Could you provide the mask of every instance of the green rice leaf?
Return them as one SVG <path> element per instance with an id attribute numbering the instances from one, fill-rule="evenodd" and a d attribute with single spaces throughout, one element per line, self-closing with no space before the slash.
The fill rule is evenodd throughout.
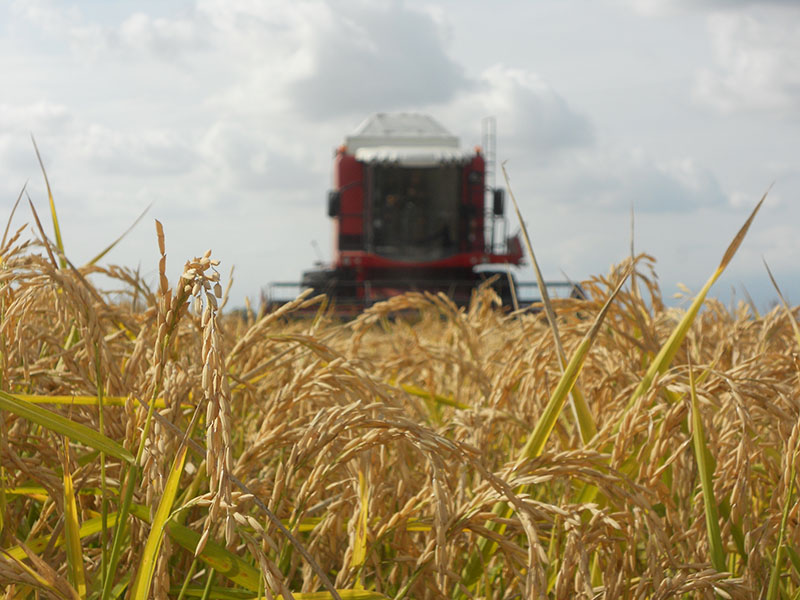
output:
<path id="1" fill-rule="evenodd" d="M 102 517 L 96 517 L 85 521 L 80 526 L 78 533 L 78 538 L 83 539 L 96 534 L 102 530 Z M 47 546 L 50 541 L 50 535 L 35 537 L 27 541 L 26 545 L 29 550 L 36 553 L 42 552 Z M 24 549 L 18 545 L 10 548 L 2 552 L 18 560 L 23 560 L 26 556 Z M 107 516 L 107 523 L 109 527 L 113 527 L 117 521 L 117 513 L 109 513 Z M 63 533 L 56 540 L 52 546 L 59 547 L 63 545 L 65 540 Z"/>
<path id="2" fill-rule="evenodd" d="M 399 387 L 408 394 L 419 397 L 423 399 L 433 401 L 439 404 L 453 407 L 461 410 L 465 410 L 470 408 L 469 406 L 458 402 L 451 396 L 447 396 L 431 393 L 418 386 L 407 384 L 400 384 Z M 389 383 L 394 386 L 394 382 Z"/>
<path id="3" fill-rule="evenodd" d="M 609 308 L 629 276 L 631 268 L 629 267 L 601 309 L 591 327 L 582 340 L 568 364 L 539 420 L 520 453 L 519 460 L 528 460 L 539 456 L 543 451 L 560 413 L 581 370 L 590 349 L 601 327 Z M 497 547 L 496 541 L 484 537 L 479 544 L 479 549 L 471 555 L 462 575 L 462 583 L 467 586 L 473 585 L 479 578 L 483 570 L 483 566 Z M 511 509 L 505 502 L 496 504 L 492 512 L 501 517 L 508 517 L 511 513 Z M 505 527 L 494 522 L 490 525 L 490 531 L 502 531 Z"/>
<path id="4" fill-rule="evenodd" d="M 796 550 L 789 545 L 786 545 L 785 548 L 787 554 L 797 574 L 800 574 L 800 556 Z"/>
<path id="5" fill-rule="evenodd" d="M 4 517 L 7 506 L 7 500 L 6 493 L 7 495 L 6 481 L 5 468 L 0 465 L 0 536 L 3 535 L 5 528 L 5 517 Z"/>
<path id="6" fill-rule="evenodd" d="M 86 585 L 81 542 L 79 519 L 73 481 L 69 470 L 68 459 L 68 443 L 64 439 L 64 450 L 65 454 L 63 474 L 64 496 L 64 507 L 66 551 L 70 581 L 81 599 L 86 599 Z"/>
<path id="7" fill-rule="evenodd" d="M 358 475 L 359 495 L 359 512 L 355 527 L 355 533 L 354 546 L 352 554 L 352 564 L 354 568 L 360 571 L 365 562 L 367 554 L 367 539 L 368 519 L 369 497 L 369 487 L 363 469 L 359 469 Z M 364 588 L 361 582 L 361 576 L 356 586 L 360 589 Z"/>
<path id="8" fill-rule="evenodd" d="M 791 507 L 795 481 L 795 470 L 794 466 L 795 456 L 788 458 L 791 462 L 789 485 L 784 502 L 780 527 L 778 538 L 778 544 L 775 552 L 775 556 L 768 584 L 766 600 L 777 600 L 779 593 L 780 575 L 785 553 L 788 545 L 784 543 L 789 513 Z"/>
<path id="9" fill-rule="evenodd" d="M 388 600 L 386 596 L 377 592 L 373 591 L 353 589 L 336 589 L 342 600 Z M 332 600 L 333 595 L 326 591 L 319 592 L 297 593 L 293 593 L 295 600 Z M 256 600 L 265 600 L 263 597 Z"/>
<path id="10" fill-rule="evenodd" d="M 250 600 L 255 597 L 251 591 L 241 589 L 212 586 L 210 591 L 211 595 L 215 600 Z M 183 596 L 193 598 L 201 598 L 206 588 L 197 586 L 186 586 Z M 180 592 L 179 588 L 172 588 L 170 591 L 170 597 L 177 597 Z"/>
<path id="11" fill-rule="evenodd" d="M 211 588 L 211 597 L 217 600 L 266 600 L 264 596 L 253 596 L 252 592 L 230 588 L 224 588 L 213 586 Z M 343 600 L 389 600 L 386 596 L 374 591 L 350 589 L 338 589 L 337 591 Z M 328 592 L 307 592 L 305 593 L 293 593 L 295 600 L 330 600 L 333 596 Z M 203 596 L 205 588 L 199 587 L 187 587 L 185 596 L 198 598 Z"/>
<path id="12" fill-rule="evenodd" d="M 235 583 L 244 587 L 253 592 L 257 592 L 260 579 L 259 571 L 246 562 L 210 539 L 198 558 L 216 571 Z M 166 529 L 171 539 L 188 551 L 193 554 L 202 536 L 198 533 L 171 520 L 166 523 Z M 142 520 L 149 522 L 149 511 L 146 507 L 135 504 L 131 506 L 130 513 Z"/>
<path id="13" fill-rule="evenodd" d="M 59 251 L 60 257 L 60 264 L 61 268 L 66 268 L 66 264 L 64 246 L 53 197 L 46 171 L 33 135 L 31 137 L 35 151 L 46 185 L 54 230 L 56 245 Z"/>
<path id="14" fill-rule="evenodd" d="M 177 494 L 181 476 L 183 472 L 188 448 L 187 441 L 196 423 L 200 411 L 196 411 L 172 465 L 158 506 L 154 516 L 130 597 L 133 600 L 145 600 L 148 596 L 156 563 L 161 547 L 166 523 L 170 516 Z"/>
<path id="15" fill-rule="evenodd" d="M 718 505 L 720 518 L 725 522 L 729 522 L 730 526 L 731 536 L 733 537 L 734 543 L 742 561 L 742 563 L 746 565 L 748 561 L 748 555 L 745 549 L 745 543 L 744 534 L 741 526 L 741 522 L 738 523 L 732 519 L 730 507 L 730 503 L 724 499 Z M 699 377 L 697 381 L 699 384 Z"/>
<path id="16" fill-rule="evenodd" d="M 600 329 L 610 307 L 631 272 L 630 267 L 624 274 L 596 317 L 590 329 L 584 337 L 567 365 L 559 382 L 541 416 L 521 452 L 521 458 L 530 459 L 539 456 L 542 452 L 559 415 L 576 381 L 591 347 Z"/>
<path id="17" fill-rule="evenodd" d="M 765 259 L 764 264 L 770 279 L 778 295 L 788 319 L 793 329 L 798 346 L 800 349 L 800 327 L 788 303 L 782 293 Z"/>
<path id="18" fill-rule="evenodd" d="M 700 479 L 703 498 L 706 524 L 712 565 L 718 572 L 726 572 L 725 554 L 722 542 L 716 501 L 714 496 L 713 479 L 714 466 L 710 459 L 710 453 L 706 444 L 696 391 L 693 370 L 690 363 L 689 369 L 692 410 L 691 414 L 694 451 Z"/>
<path id="19" fill-rule="evenodd" d="M 558 354 L 563 376 L 568 366 L 566 356 L 559 333 L 554 310 L 549 295 L 548 289 L 534 253 L 531 241 L 517 202 L 513 193 L 505 166 L 503 164 L 502 168 L 509 194 L 512 200 L 535 273 L 538 287 L 549 325 L 551 329 Z M 593 416 L 582 394 L 573 381 L 570 387 L 573 408 L 580 432 L 582 441 L 586 444 L 597 434 L 597 428 Z"/>
<path id="20" fill-rule="evenodd" d="M 51 573 L 46 573 L 46 575 L 51 575 L 50 579 L 23 563 L 22 559 L 12 556 L 8 556 L 16 565 L 20 570 L 25 572 L 41 586 L 52 594 L 53 597 L 60 598 L 64 597 L 57 588 L 52 576 L 52 569 L 50 569 Z M 23 543 L 21 547 L 24 557 L 30 560 L 34 566 L 48 568 L 44 562 Z M 77 600 L 78 596 L 74 589 L 70 588 L 70 595 Z M 9 597 L 4 594 L 4 598 Z"/>
<path id="21" fill-rule="evenodd" d="M 752 222 L 770 190 L 767 190 L 728 247 L 717 269 L 707 281 L 692 303 L 684 316 L 664 344 L 634 391 L 622 416 L 617 422 L 616 429 L 620 427 L 625 415 L 635 404 L 637 400 L 649 390 L 656 375 L 662 374 L 669 368 L 687 333 L 703 304 L 710 289 L 724 271 L 740 246 L 749 229 Z"/>
<path id="22" fill-rule="evenodd" d="M 27 185 L 27 181 L 26 181 L 19 193 L 18 197 L 10 212 L 6 225 L 2 239 L 0 242 L 0 248 L 4 248 L 6 245 L 6 241 L 8 238 L 8 234 L 13 217 L 23 196 L 26 192 Z"/>
<path id="23" fill-rule="evenodd" d="M 54 395 L 22 394 L 16 393 L 13 397 L 34 404 L 45 404 L 87 406 L 99 406 L 99 401 L 96 395 L 91 396 L 85 395 Z M 125 406 L 128 398 L 123 396 L 103 396 L 103 406 Z M 156 408 L 166 408 L 166 403 L 164 398 L 158 398 L 155 402 Z M 185 402 L 184 407 L 193 406 Z"/>
<path id="24" fill-rule="evenodd" d="M 47 429 L 66 436 L 72 440 L 104 452 L 109 455 L 129 463 L 133 462 L 133 455 L 118 443 L 90 428 L 53 412 L 19 399 L 9 393 L 0 391 L 0 408 L 39 425 Z"/>
<path id="25" fill-rule="evenodd" d="M 30 197 L 28 196 L 29 205 L 32 211 L 37 228 L 42 238 L 45 249 L 52 264 L 55 269 L 58 269 L 58 264 L 52 251 L 51 246 L 47 238 L 36 210 Z M 65 262 L 62 255 L 62 262 Z M 65 263 L 62 268 L 66 266 Z"/>
<path id="26" fill-rule="evenodd" d="M 108 600 L 113 597 L 114 580 L 127 529 L 128 519 L 131 509 L 134 491 L 138 483 L 140 472 L 138 457 L 132 461 L 122 481 L 122 489 L 117 520 L 117 525 L 115 529 L 110 552 L 107 559 L 107 566 L 101 594 L 101 600 Z"/>
<path id="27" fill-rule="evenodd" d="M 142 219 L 152 206 L 152 203 L 142 212 L 128 229 L 127 229 L 117 238 L 97 255 L 88 262 L 87 261 L 87 266 L 91 266 L 96 264 L 100 260 L 109 252 L 133 229 Z"/>
<path id="28" fill-rule="evenodd" d="M 118 581 L 111 590 L 110 594 L 110 598 L 116 600 L 123 597 L 124 593 L 127 589 L 131 579 L 133 577 L 133 573 L 129 571 L 123 574 Z"/>

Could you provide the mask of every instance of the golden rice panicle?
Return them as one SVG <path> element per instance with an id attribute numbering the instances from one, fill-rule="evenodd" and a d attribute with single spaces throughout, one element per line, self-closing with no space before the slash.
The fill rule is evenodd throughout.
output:
<path id="1" fill-rule="evenodd" d="M 187 262 L 181 277 L 182 291 L 192 299 L 192 311 L 200 321 L 202 336 L 201 362 L 202 372 L 200 384 L 206 409 L 206 466 L 209 479 L 209 491 L 208 498 L 211 502 L 202 537 L 196 552 L 201 552 L 210 532 L 213 523 L 218 522 L 221 510 L 225 515 L 224 536 L 229 547 L 234 541 L 234 527 L 232 493 L 230 478 L 233 467 L 231 432 L 231 395 L 226 368 L 222 336 L 219 319 L 219 300 L 222 296 L 219 273 L 216 268 L 220 262 L 212 258 L 209 249 L 204 255 Z"/>

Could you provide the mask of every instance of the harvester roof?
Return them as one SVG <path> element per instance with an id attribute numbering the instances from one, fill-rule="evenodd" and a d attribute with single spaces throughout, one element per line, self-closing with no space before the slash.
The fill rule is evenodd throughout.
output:
<path id="1" fill-rule="evenodd" d="M 463 162 L 470 159 L 473 154 L 459 148 L 459 139 L 430 116 L 416 113 L 376 113 L 364 120 L 355 131 L 345 139 L 346 150 L 362 162 L 391 162 L 411 166 L 432 166 L 447 162 Z"/>

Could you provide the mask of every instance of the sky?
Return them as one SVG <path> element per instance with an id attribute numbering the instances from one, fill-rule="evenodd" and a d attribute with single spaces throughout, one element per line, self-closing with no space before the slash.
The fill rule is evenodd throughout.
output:
<path id="1" fill-rule="evenodd" d="M 332 224 L 325 214 L 334 150 L 370 113 L 401 111 L 430 113 L 469 147 L 481 143 L 481 119 L 496 117 L 498 160 L 504 162 L 546 278 L 580 280 L 603 274 L 630 254 L 630 212 L 633 205 L 635 250 L 652 254 L 665 298 L 686 287 L 696 292 L 716 268 L 730 240 L 769 186 L 773 185 L 744 245 L 711 293 L 728 302 L 747 290 L 761 310 L 769 307 L 775 296 L 761 259 L 767 261 L 791 304 L 800 304 L 800 4 L 795 0 L 503 0 L 491 3 L 474 0 L 244 0 L 100 1 L 0 0 L 0 219 L 5 222 L 24 184 L 40 214 L 48 214 L 47 195 L 31 140 L 34 134 L 50 179 L 68 258 L 82 265 L 124 231 L 150 205 L 143 220 L 103 261 L 136 268 L 155 286 L 158 258 L 154 218 L 164 223 L 170 277 L 174 282 L 186 260 L 211 249 L 225 281 L 235 266 L 230 304 L 255 303 L 270 281 L 299 281 L 300 273 L 332 255 Z M 32 222 L 29 209 L 21 205 L 11 226 Z M 534 279 L 529 266 L 517 278 Z"/>

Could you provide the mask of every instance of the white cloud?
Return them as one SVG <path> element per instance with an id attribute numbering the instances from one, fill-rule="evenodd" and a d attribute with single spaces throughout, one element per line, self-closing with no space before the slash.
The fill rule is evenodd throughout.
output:
<path id="1" fill-rule="evenodd" d="M 567 153 L 594 145 L 594 128 L 588 117 L 570 105 L 566 99 L 536 73 L 522 69 L 497 64 L 489 67 L 475 77 L 472 85 L 461 93 L 443 110 L 435 105 L 420 107 L 434 116 L 461 138 L 462 145 L 466 147 L 483 143 L 481 136 L 481 122 L 486 117 L 494 117 L 497 125 L 497 140 L 498 181 L 502 178 L 498 162 L 506 161 L 532 163 L 539 167 L 556 162 Z"/>
<path id="2" fill-rule="evenodd" d="M 172 58 L 182 52 L 202 48 L 207 45 L 206 39 L 209 29 L 203 19 L 198 18 L 195 14 L 187 17 L 171 19 L 159 17 L 155 18 L 140 12 L 131 15 L 122 22 L 116 31 L 116 35 L 121 45 L 137 51 L 149 51 L 162 58 Z"/>
<path id="3" fill-rule="evenodd" d="M 15 0 L 11 6 L 13 14 L 23 18 L 46 31 L 50 32 L 59 31 L 76 26 L 81 19 L 77 8 L 57 8 L 50 2 L 46 0 Z"/>
<path id="4" fill-rule="evenodd" d="M 95 55 L 102 52 L 107 46 L 107 33 L 104 28 L 95 23 L 87 22 L 80 10 L 76 6 L 65 7 L 48 0 L 15 0 L 11 7 L 13 15 L 26 21 L 38 28 L 50 38 L 62 38 L 67 40 L 73 49 Z"/>
<path id="5" fill-rule="evenodd" d="M 660 16 L 690 11 L 721 10 L 735 10 L 750 6 L 760 6 L 779 5 L 791 6 L 796 5 L 796 0 L 622 0 L 627 4 L 642 14 L 650 16 Z"/>
<path id="6" fill-rule="evenodd" d="M 475 87 L 460 97 L 448 115 L 452 124 L 479 123 L 481 116 L 492 115 L 498 119 L 498 162 L 506 161 L 516 191 L 533 195 L 541 204 L 535 211 L 588 211 L 594 213 L 625 214 L 632 203 L 638 212 L 659 214 L 674 213 L 690 213 L 704 208 L 724 206 L 730 202 L 715 174 L 692 156 L 669 158 L 654 156 L 640 149 L 619 148 L 596 138 L 592 122 L 535 73 L 496 64 L 482 73 Z M 496 181 L 499 186 L 503 184 L 502 172 L 498 169 Z M 462 134 L 462 142 L 476 137 Z"/>
<path id="7" fill-rule="evenodd" d="M 178 58 L 184 52 L 206 47 L 211 29 L 205 15 L 193 10 L 182 16 L 171 18 L 151 16 L 141 12 L 134 12 L 123 19 L 119 24 L 95 22 L 75 6 L 64 6 L 48 0 L 16 0 L 12 6 L 12 14 L 39 29 L 51 40 L 62 39 L 68 42 L 71 50 L 86 58 L 93 60 L 102 60 L 110 53 L 126 55 L 149 54 L 161 60 Z"/>
<path id="8" fill-rule="evenodd" d="M 0 190 L 7 195 L 12 193 L 15 197 L 19 188 L 31 174 L 31 169 L 38 171 L 31 135 L 36 138 L 45 161 L 54 154 L 49 147 L 51 141 L 55 141 L 59 145 L 63 144 L 76 129 L 75 117 L 65 105 L 41 101 L 29 105 L 7 104 L 0 104 L 0 176 L 2 180 Z"/>
<path id="9" fill-rule="evenodd" d="M 28 105 L 0 104 L 0 169 L 13 176 L 17 169 L 23 169 L 24 177 L 30 176 L 28 169 L 36 166 L 35 152 L 30 141 L 31 134 L 35 137 L 48 170 L 60 168 L 69 173 L 72 166 L 82 165 L 80 170 L 106 176 L 120 175 L 135 177 L 147 177 L 188 173 L 198 164 L 197 155 L 188 139 L 175 131 L 167 128 L 135 129 L 121 124 L 119 128 L 111 128 L 100 124 L 87 122 L 64 105 L 41 101 Z"/>
<path id="10" fill-rule="evenodd" d="M 305 41 L 311 49 L 310 71 L 290 86 L 290 97 L 301 114 L 316 119 L 348 114 L 362 115 L 381 110 L 405 109 L 446 102 L 469 85 L 461 67 L 447 55 L 439 28 L 429 14 L 408 9 L 401 3 L 393 3 L 376 8 L 373 4 L 348 2 L 336 6 L 335 10 L 325 7 L 324 16 L 314 22 L 316 29 Z"/>
<path id="11" fill-rule="evenodd" d="M 781 9 L 753 14 L 733 13 L 711 15 L 708 22 L 716 64 L 715 68 L 702 70 L 698 73 L 695 92 L 700 100 L 725 111 L 744 109 L 770 110 L 793 109 L 800 107 L 800 24 L 797 19 L 785 19 Z"/>
<path id="12" fill-rule="evenodd" d="M 133 132 L 116 130 L 93 123 L 87 127 L 71 141 L 75 155 L 97 172 L 123 174 L 129 176 L 154 176 L 188 173 L 197 163 L 197 155 L 187 140 L 176 132 L 164 129 L 155 129 Z"/>
<path id="13" fill-rule="evenodd" d="M 661 16 L 678 14 L 695 15 L 705 18 L 713 64 L 698 68 L 695 75 L 694 96 L 701 102 L 726 113 L 739 110 L 793 110 L 800 106 L 800 4 L 795 0 L 624 0 L 637 12 L 650 16 Z"/>
<path id="14" fill-rule="evenodd" d="M 537 160 L 547 161 L 551 154 L 560 150 L 591 145 L 594 133 L 588 119 L 570 106 L 565 99 L 535 73 L 501 65 L 495 65 L 484 71 L 480 79 L 480 86 L 476 92 L 465 96 L 465 101 L 481 106 L 485 114 L 496 116 L 503 132 L 503 144 L 521 151 Z"/>
<path id="15" fill-rule="evenodd" d="M 206 132 L 200 142 L 199 147 L 205 162 L 205 167 L 213 172 L 215 179 L 220 178 L 215 184 L 221 187 L 235 190 L 240 189 L 267 194 L 279 190 L 284 191 L 302 189 L 308 176 L 308 167 L 299 159 L 292 157 L 290 149 L 282 146 L 277 139 L 253 130 L 235 121 L 218 121 Z"/>
<path id="16" fill-rule="evenodd" d="M 178 16 L 163 17 L 136 11 L 117 22 L 94 22 L 76 8 L 68 8 L 43 0 L 17 1 L 13 14 L 42 30 L 49 41 L 64 40 L 80 56 L 105 63 L 110 56 L 128 61 L 142 59 L 152 61 L 154 78 L 164 72 L 161 63 L 179 59 L 197 73 L 220 77 L 220 88 L 213 96 L 224 101 L 241 95 L 251 107 L 257 94 L 273 109 L 293 109 L 305 118 L 320 119 L 346 115 L 361 117 L 367 113 L 447 102 L 470 84 L 461 66 L 448 55 L 445 46 L 447 28 L 435 11 L 417 11 L 397 2 L 381 5 L 355 0 L 335 3 L 325 0 L 259 2 L 202 0 Z"/>
<path id="17" fill-rule="evenodd" d="M 40 101 L 29 105 L 0 104 L 0 130 L 6 135 L 11 132 L 17 133 L 24 132 L 31 132 L 35 134 L 39 132 L 61 132 L 73 121 L 73 116 L 68 108 L 64 105 L 45 101 Z"/>
<path id="18" fill-rule="evenodd" d="M 657 160 L 640 150 L 624 151 L 604 147 L 582 149 L 566 154 L 547 164 L 523 163 L 512 161 L 508 164 L 515 188 L 531 190 L 552 210 L 563 212 L 588 211 L 595 214 L 624 215 L 632 204 L 637 212 L 658 214 L 675 213 L 687 214 L 705 208 L 724 206 L 729 202 L 714 174 L 691 158 L 671 160 Z"/>

